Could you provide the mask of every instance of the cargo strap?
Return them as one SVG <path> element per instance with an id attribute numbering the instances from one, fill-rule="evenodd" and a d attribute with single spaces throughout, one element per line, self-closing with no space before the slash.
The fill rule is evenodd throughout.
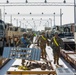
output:
<path id="1" fill-rule="evenodd" d="M 59 46 L 54 36 L 53 38 L 54 42 L 56 45 L 57 46 Z"/>
<path id="2" fill-rule="evenodd" d="M 41 37 L 45 40 L 47 39 L 43 36 Z"/>

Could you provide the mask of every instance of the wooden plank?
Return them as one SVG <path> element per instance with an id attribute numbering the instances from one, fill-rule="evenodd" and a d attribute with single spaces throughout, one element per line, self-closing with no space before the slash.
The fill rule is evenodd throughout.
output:
<path id="1" fill-rule="evenodd" d="M 41 70 L 41 68 L 37 68 L 29 70 L 21 70 L 17 68 L 19 67 L 12 67 L 15 65 L 21 65 L 21 60 L 20 59 L 16 59 L 16 60 L 8 70 L 7 73 L 7 74 L 11 75 L 9 74 L 17 74 L 15 75 L 20 74 L 50 74 L 48 73 L 52 74 L 56 74 L 54 69 L 53 71 L 52 69 L 50 70 L 46 69 L 47 70 Z M 38 63 L 45 63 L 45 61 L 38 61 Z M 35 63 L 35 61 L 32 61 L 32 63 Z M 28 60 L 26 60 L 26 63 L 24 64 L 26 64 Z M 18 62 L 19 62 L 19 63 L 18 64 Z"/>
<path id="2" fill-rule="evenodd" d="M 76 64 L 76 57 L 73 56 L 76 55 L 76 54 L 71 54 L 67 54 L 68 61 L 74 64 L 75 66 Z M 73 57 L 70 56 L 72 55 Z"/>
<path id="3" fill-rule="evenodd" d="M 76 64 L 76 60 L 70 57 L 69 55 L 75 55 L 76 53 L 76 52 L 72 51 L 67 51 L 63 50 L 62 49 L 61 54 L 65 59 L 66 60 L 69 62 L 71 62 L 75 65 Z"/>
<path id="4" fill-rule="evenodd" d="M 69 51 L 62 49 L 61 52 L 67 54 L 76 54 L 76 52 L 72 51 L 69 50 Z"/>
<path id="5" fill-rule="evenodd" d="M 50 74 L 48 73 L 52 74 L 56 74 L 57 73 L 53 70 L 51 71 L 8 71 L 7 74 Z"/>

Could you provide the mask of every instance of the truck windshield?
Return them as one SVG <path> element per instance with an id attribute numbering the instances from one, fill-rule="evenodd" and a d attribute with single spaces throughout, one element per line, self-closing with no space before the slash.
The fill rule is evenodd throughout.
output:
<path id="1" fill-rule="evenodd" d="M 4 26 L 1 22 L 0 25 L 0 30 L 4 30 L 4 27 L 2 26 Z"/>
<path id="2" fill-rule="evenodd" d="M 2 25 L 0 25 L 0 30 L 4 30 Z"/>

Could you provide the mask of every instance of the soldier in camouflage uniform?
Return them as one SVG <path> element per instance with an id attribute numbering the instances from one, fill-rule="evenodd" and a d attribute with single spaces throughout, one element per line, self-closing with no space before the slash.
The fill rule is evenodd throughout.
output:
<path id="1" fill-rule="evenodd" d="M 45 47 L 46 49 L 46 44 L 49 45 L 48 39 L 45 37 L 45 32 L 42 32 L 42 35 L 38 38 L 37 43 L 41 50 L 41 55 L 43 59 L 46 59 L 46 52 Z"/>
<path id="2" fill-rule="evenodd" d="M 60 51 L 61 47 L 63 48 L 63 42 L 61 38 L 59 37 L 57 32 L 55 32 L 54 37 L 53 36 L 50 43 L 53 50 L 54 63 L 55 65 L 57 63 L 58 66 L 59 64 Z"/>

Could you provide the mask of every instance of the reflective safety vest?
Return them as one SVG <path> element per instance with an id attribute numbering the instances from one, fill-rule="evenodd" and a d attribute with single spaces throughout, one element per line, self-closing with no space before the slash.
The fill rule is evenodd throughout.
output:
<path id="1" fill-rule="evenodd" d="M 53 38 L 54 42 L 56 45 L 57 46 L 59 46 L 54 36 Z"/>
<path id="2" fill-rule="evenodd" d="M 45 40 L 47 39 L 43 36 L 41 37 Z"/>

